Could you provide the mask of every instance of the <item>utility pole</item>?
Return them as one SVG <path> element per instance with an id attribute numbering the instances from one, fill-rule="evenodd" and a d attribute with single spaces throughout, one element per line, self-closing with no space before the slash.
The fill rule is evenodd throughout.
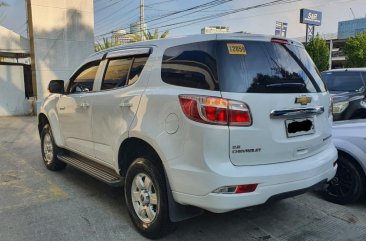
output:
<path id="1" fill-rule="evenodd" d="M 144 29 L 145 31 L 144 26 L 144 0 L 140 0 L 140 33 L 142 42 L 144 39 L 145 41 L 144 33 Z"/>

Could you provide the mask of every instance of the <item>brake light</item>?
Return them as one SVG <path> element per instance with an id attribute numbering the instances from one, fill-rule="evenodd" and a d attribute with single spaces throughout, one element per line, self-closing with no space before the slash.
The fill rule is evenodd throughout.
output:
<path id="1" fill-rule="evenodd" d="M 249 126 L 252 124 L 252 120 L 249 108 L 246 104 L 242 102 L 215 97 L 206 96 L 186 95 L 180 95 L 179 98 L 181 107 L 185 115 L 190 119 L 194 121 L 209 124 L 219 125 L 240 126 Z"/>
<path id="2" fill-rule="evenodd" d="M 284 44 L 288 44 L 288 40 L 276 38 L 272 38 L 271 41 L 271 42 L 275 43 Z"/>

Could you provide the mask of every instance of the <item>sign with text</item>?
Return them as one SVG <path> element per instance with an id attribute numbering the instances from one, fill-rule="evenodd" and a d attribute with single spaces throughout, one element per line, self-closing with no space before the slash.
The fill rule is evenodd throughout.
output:
<path id="1" fill-rule="evenodd" d="M 301 9 L 300 12 L 300 23 L 302 23 L 312 25 L 320 26 L 321 24 L 322 16 L 322 12 L 317 11 L 313 10 L 305 9 Z"/>

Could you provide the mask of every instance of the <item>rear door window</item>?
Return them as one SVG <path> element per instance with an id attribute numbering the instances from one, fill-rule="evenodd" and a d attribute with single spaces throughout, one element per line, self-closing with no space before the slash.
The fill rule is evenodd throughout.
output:
<path id="1" fill-rule="evenodd" d="M 127 85 L 131 85 L 135 83 L 139 78 L 144 67 L 147 61 L 148 57 L 149 56 L 141 56 L 139 57 L 135 57 L 133 61 L 133 62 L 129 76 L 128 82 Z"/>
<path id="2" fill-rule="evenodd" d="M 121 59 L 115 59 L 109 60 L 108 64 L 103 80 L 101 89 L 104 90 L 112 89 L 121 87 L 125 85 L 128 77 L 128 73 L 129 73 L 133 58 L 125 58 Z"/>

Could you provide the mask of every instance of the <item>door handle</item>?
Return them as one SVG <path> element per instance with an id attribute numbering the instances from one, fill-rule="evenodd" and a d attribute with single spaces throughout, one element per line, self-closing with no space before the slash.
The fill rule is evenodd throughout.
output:
<path id="1" fill-rule="evenodd" d="M 88 108 L 89 106 L 89 104 L 87 103 L 81 103 L 80 106 L 84 108 Z"/>
<path id="2" fill-rule="evenodd" d="M 122 104 L 121 102 L 119 106 L 122 107 L 132 107 L 132 103 L 126 102 L 122 102 Z"/>

